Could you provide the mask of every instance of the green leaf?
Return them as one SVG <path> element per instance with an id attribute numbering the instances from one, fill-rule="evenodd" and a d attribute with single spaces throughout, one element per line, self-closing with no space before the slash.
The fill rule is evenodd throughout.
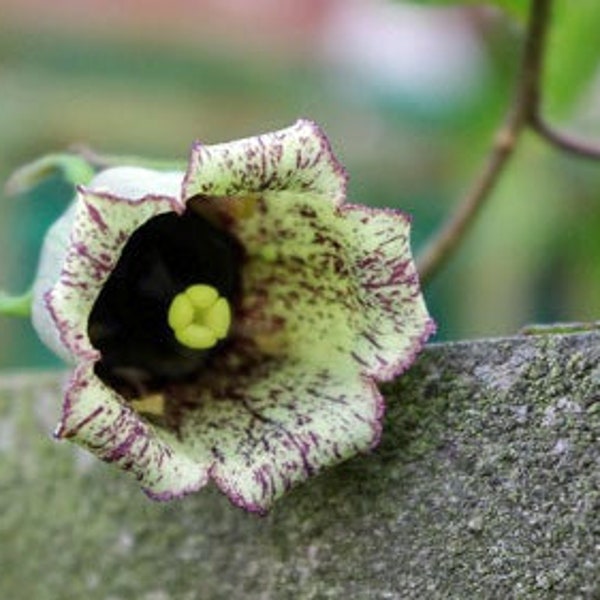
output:
<path id="1" fill-rule="evenodd" d="M 56 172 L 60 172 L 68 183 L 75 185 L 88 183 L 94 175 L 94 170 L 84 158 L 75 155 L 67 154 L 49 154 L 21 167 L 11 175 L 5 187 L 8 194 L 13 195 L 29 191 Z"/>
<path id="2" fill-rule="evenodd" d="M 591 82 L 592 77 L 597 71 L 600 64 L 600 2 L 596 0 L 579 0 L 575 3 L 564 0 L 555 3 L 548 43 L 544 84 L 544 97 L 550 113 L 565 114 Z"/>
<path id="3" fill-rule="evenodd" d="M 10 296 L 1 291 L 0 292 L 0 315 L 18 317 L 29 317 L 31 312 L 32 296 L 31 290 L 20 296 Z"/>
<path id="4" fill-rule="evenodd" d="M 410 0 L 414 4 L 418 4 L 434 6 L 444 6 L 477 5 L 475 4 L 484 5 L 497 6 L 513 16 L 521 20 L 525 19 L 528 13 L 530 3 L 526 0 Z"/>

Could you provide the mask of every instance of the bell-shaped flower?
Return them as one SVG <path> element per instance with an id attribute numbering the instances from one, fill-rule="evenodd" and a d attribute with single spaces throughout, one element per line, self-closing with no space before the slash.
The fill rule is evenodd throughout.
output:
<path id="1" fill-rule="evenodd" d="M 218 145 L 194 144 L 186 172 L 164 172 L 124 166 L 100 172 L 86 187 L 80 187 L 73 203 L 47 234 L 33 293 L 33 324 L 45 343 L 75 367 L 66 389 L 57 437 L 77 442 L 102 459 L 132 473 L 150 497 L 167 500 L 197 490 L 211 480 L 238 506 L 261 514 L 290 487 L 327 467 L 377 445 L 385 403 L 375 383 L 393 378 L 408 367 L 433 330 L 420 289 L 409 246 L 409 218 L 401 213 L 345 203 L 346 176 L 321 129 L 304 119 L 288 129 Z"/>

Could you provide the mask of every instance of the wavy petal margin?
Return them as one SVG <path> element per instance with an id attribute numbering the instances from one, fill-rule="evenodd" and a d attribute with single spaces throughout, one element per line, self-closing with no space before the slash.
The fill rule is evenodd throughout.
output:
<path id="1" fill-rule="evenodd" d="M 149 424 L 94 375 L 92 363 L 80 365 L 75 371 L 69 384 L 57 437 L 76 441 L 105 461 L 132 473 L 149 496 L 158 500 L 168 500 L 197 490 L 212 479 L 234 504 L 249 511 L 264 514 L 274 502 L 294 485 L 317 473 L 324 467 L 341 462 L 376 445 L 380 437 L 383 399 L 373 382 L 360 376 L 351 364 L 307 369 L 305 364 L 272 362 L 267 370 L 264 366 L 253 373 L 231 381 L 226 372 L 213 377 L 213 384 L 196 391 L 194 406 L 182 410 L 177 434 Z"/>
<path id="2" fill-rule="evenodd" d="M 378 381 L 387 381 L 397 376 L 410 366 L 428 338 L 436 331 L 435 323 L 429 316 L 420 287 L 418 275 L 409 244 L 410 218 L 400 211 L 373 209 L 355 205 L 345 205 L 343 209 L 343 225 L 348 239 L 353 241 L 350 245 L 351 259 L 357 279 L 360 309 L 364 317 L 363 327 L 351 353 L 365 375 L 371 375 Z"/>
<path id="3" fill-rule="evenodd" d="M 230 231 L 247 251 L 247 263 L 244 267 L 242 305 L 237 318 L 237 326 L 247 337 L 258 342 L 263 351 L 294 357 L 308 364 L 332 361 L 338 356 L 352 356 L 359 372 L 380 381 L 388 380 L 403 371 L 411 362 L 435 328 L 425 306 L 409 244 L 410 219 L 401 212 L 368 208 L 349 204 L 335 206 L 310 194 L 290 194 L 282 192 L 257 199 L 253 212 L 231 223 Z"/>
<path id="4" fill-rule="evenodd" d="M 183 174 L 164 174 L 136 168 L 123 168 L 106 171 L 92 181 L 89 188 L 79 188 L 76 199 L 65 214 L 49 231 L 46 237 L 34 290 L 32 313 L 34 325 L 43 341 L 60 356 L 70 362 L 81 360 L 96 360 L 99 356 L 87 337 L 87 321 L 96 298 L 119 258 L 124 245 L 135 230 L 151 218 L 165 212 L 182 212 L 185 207 L 177 197 L 165 195 L 177 189 L 172 183 L 180 184 Z M 163 189 L 163 196 L 154 192 Z"/>
<path id="5" fill-rule="evenodd" d="M 208 481 L 208 465 L 203 469 L 199 463 L 188 456 L 186 449 L 177 439 L 176 435 L 162 428 L 154 427 L 147 422 L 114 391 L 107 386 L 94 374 L 93 363 L 83 363 L 75 369 L 67 388 L 61 421 L 55 433 L 56 437 L 75 441 L 92 452 L 102 460 L 132 473 L 151 497 L 158 499 L 180 496 L 202 488 Z"/>
<path id="6" fill-rule="evenodd" d="M 358 453 L 367 451 L 379 441 L 383 411 L 383 399 L 373 382 L 360 376 L 349 362 L 318 367 L 290 361 L 284 362 L 274 361 L 269 368 L 239 379 L 226 387 L 225 394 L 216 386 L 201 391 L 198 410 L 186 413 L 181 434 L 194 445 L 194 454 L 212 457 L 211 477 L 234 504 L 252 512 L 265 513 L 274 501 L 296 484 L 319 472 L 322 468 L 341 462 Z"/>
<path id="7" fill-rule="evenodd" d="M 273 191 L 281 191 L 316 194 L 328 198 L 332 203 L 340 204 L 345 200 L 347 174 L 334 155 L 327 137 L 313 121 L 299 119 L 293 126 L 278 131 L 227 143 L 207 146 L 197 142 L 193 145 L 183 188 L 183 197 L 187 199 L 197 195 L 208 196 L 237 196 L 252 193 L 267 193 Z"/>

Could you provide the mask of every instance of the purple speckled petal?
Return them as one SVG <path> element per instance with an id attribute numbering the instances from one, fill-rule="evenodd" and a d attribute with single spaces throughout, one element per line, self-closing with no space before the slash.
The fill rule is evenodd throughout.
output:
<path id="1" fill-rule="evenodd" d="M 363 373 L 371 375 L 379 381 L 389 380 L 403 372 L 413 361 L 435 329 L 435 324 L 429 316 L 420 287 L 418 275 L 409 244 L 410 218 L 398 211 L 375 209 L 354 205 L 347 205 L 342 208 L 344 229 L 348 238 L 354 242 L 349 245 L 350 260 L 357 280 L 359 295 L 360 311 L 364 319 L 361 330 L 351 354 L 360 366 Z"/>
<path id="2" fill-rule="evenodd" d="M 339 356 L 352 356 L 358 372 L 379 380 L 389 379 L 407 367 L 434 329 L 420 292 L 416 270 L 409 247 L 409 219 L 401 213 L 348 205 L 336 206 L 317 200 L 310 195 L 281 194 L 256 200 L 253 212 L 234 222 L 229 228 L 247 250 L 247 263 L 244 268 L 242 305 L 237 316 L 237 332 L 255 341 L 266 354 L 289 356 L 308 364 L 330 364 Z"/>
<path id="3" fill-rule="evenodd" d="M 180 413 L 177 433 L 150 424 L 96 377 L 91 362 L 77 367 L 68 386 L 61 422 L 56 433 L 57 437 L 77 442 L 103 460 L 132 473 L 150 497 L 165 500 L 196 491 L 212 478 L 233 503 L 252 512 L 265 513 L 275 500 L 297 483 L 325 468 L 375 446 L 380 437 L 383 400 L 375 385 L 358 374 L 353 363 L 310 369 L 299 363 L 264 362 L 247 373 L 233 378 L 225 371 L 211 379 L 211 385 L 195 389 L 193 398 Z"/>
<path id="4" fill-rule="evenodd" d="M 236 505 L 261 513 L 295 483 L 378 443 L 384 404 L 374 382 L 392 378 L 410 364 L 434 328 L 424 304 L 410 250 L 408 218 L 401 213 L 345 204 L 346 177 L 322 131 L 311 121 L 299 121 L 288 129 L 225 144 L 193 147 L 187 173 L 161 173 L 131 168 L 110 170 L 96 178 L 49 233 L 34 294 L 34 324 L 45 342 L 65 358 L 80 362 L 68 388 L 58 435 L 80 443 L 102 459 L 134 473 L 150 496 L 165 500 L 200 488 L 211 477 Z M 229 343 L 193 384 L 171 384 L 163 390 L 166 412 L 153 424 L 95 376 L 92 365 L 99 357 L 86 332 L 90 311 L 130 235 L 150 218 L 168 211 L 183 212 L 185 203 L 177 197 L 181 186 L 184 200 L 236 238 L 244 249 L 239 300 L 235 304 Z"/>
<path id="5" fill-rule="evenodd" d="M 183 441 L 190 455 L 198 456 L 203 465 L 209 458 L 213 461 L 210 476 L 236 505 L 254 512 L 264 513 L 272 502 L 295 484 L 306 479 L 326 466 L 338 463 L 375 445 L 379 439 L 384 403 L 375 385 L 359 375 L 351 361 L 312 368 L 302 363 L 273 361 L 270 365 L 264 364 L 248 375 L 231 378 L 225 373 L 208 388 L 199 389 L 196 409 L 185 412 L 180 430 Z"/>
<path id="6" fill-rule="evenodd" d="M 132 473 L 151 497 L 158 499 L 166 499 L 182 495 L 198 489 L 208 481 L 208 465 L 191 459 L 175 434 L 164 429 L 151 426 L 130 407 L 125 404 L 120 396 L 100 381 L 94 373 L 92 363 L 83 363 L 75 369 L 67 389 L 61 422 L 56 433 L 57 437 L 72 440 L 85 447 L 102 459 Z"/>
<path id="7" fill-rule="evenodd" d="M 177 199 L 170 197 L 147 195 L 140 198 L 121 198 L 108 193 L 81 188 L 73 205 L 67 214 L 69 233 L 62 241 L 64 254 L 60 263 L 56 281 L 49 281 L 49 277 L 43 275 L 43 263 L 34 293 L 34 324 L 40 335 L 49 346 L 66 358 L 92 360 L 97 359 L 97 351 L 91 346 L 87 333 L 88 317 L 101 289 L 119 258 L 122 249 L 132 233 L 150 218 L 168 211 L 183 211 L 183 206 Z M 53 229 L 48 233 L 55 236 L 46 242 L 57 247 L 56 239 L 62 230 Z"/>
<path id="8" fill-rule="evenodd" d="M 338 462 L 377 443 L 383 404 L 373 380 L 386 380 L 409 365 L 434 328 L 424 304 L 408 242 L 410 220 L 402 213 L 320 201 L 310 194 L 278 194 L 256 200 L 251 211 L 230 225 L 230 230 L 243 244 L 247 253 L 243 274 L 243 295 L 236 316 L 235 337 L 255 345 L 256 355 L 274 357 L 269 368 L 251 370 L 251 376 L 233 372 L 208 374 L 198 390 L 198 410 L 186 412 L 182 429 L 185 439 L 212 453 L 216 461 L 210 475 L 237 505 L 262 513 L 277 496 L 323 467 Z"/>
<path id="9" fill-rule="evenodd" d="M 294 356 L 308 362 L 329 361 L 333 355 L 352 355 L 361 373 L 386 381 L 406 369 L 435 328 L 424 303 L 409 245 L 409 220 L 403 213 L 344 204 L 346 177 L 321 130 L 311 121 L 300 121 L 285 130 L 217 146 L 194 146 L 184 184 L 183 197 L 203 196 L 215 211 L 225 215 L 224 224 L 245 248 L 248 258 L 244 271 L 244 293 L 237 323 L 238 331 L 259 343 L 263 351 Z M 235 208 L 240 199 L 247 199 L 245 209 Z"/>
<path id="10" fill-rule="evenodd" d="M 193 145 L 188 169 L 183 186 L 183 198 L 189 198 L 197 195 L 212 196 L 235 196 L 256 193 L 266 194 L 280 191 L 315 194 L 326 198 L 329 202 L 340 203 L 344 201 L 347 178 L 346 173 L 333 154 L 328 140 L 320 128 L 313 121 L 299 120 L 291 127 L 274 132 L 223 144 L 206 146 L 198 142 Z"/>

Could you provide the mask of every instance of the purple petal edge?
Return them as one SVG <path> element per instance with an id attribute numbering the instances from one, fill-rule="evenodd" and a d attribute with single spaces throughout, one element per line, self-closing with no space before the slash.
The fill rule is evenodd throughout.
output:
<path id="1" fill-rule="evenodd" d="M 392 380 L 404 373 L 415 361 L 417 356 L 421 351 L 430 337 L 437 331 L 437 326 L 434 320 L 429 316 L 424 326 L 424 332 L 413 340 L 411 352 L 396 363 L 389 365 L 380 372 L 377 372 L 376 381 L 381 382 L 387 382 Z"/>
<path id="2" fill-rule="evenodd" d="M 348 173 L 333 151 L 330 140 L 318 124 L 313 120 L 304 118 L 300 118 L 292 125 L 285 129 L 273 131 L 267 133 L 254 136 L 250 136 L 236 141 L 241 142 L 255 140 L 259 140 L 259 145 L 264 145 L 263 138 L 267 136 L 274 135 L 296 128 L 305 128 L 310 129 L 311 133 L 319 140 L 326 154 L 326 159 L 335 175 L 339 178 L 340 190 L 338 196 L 332 199 L 333 203 L 339 206 L 343 205 L 346 200 L 347 189 L 349 177 Z M 212 144 L 205 144 L 199 140 L 195 140 L 190 147 L 188 166 L 184 175 L 181 188 L 181 197 L 187 200 L 194 195 L 187 195 L 191 180 L 195 171 L 193 158 L 204 149 L 210 150 Z M 262 192 L 262 189 L 249 189 L 244 191 L 248 193 Z"/>
<path id="3" fill-rule="evenodd" d="M 387 382 L 399 376 L 410 367 L 428 340 L 437 330 L 437 326 L 433 318 L 427 316 L 423 324 L 423 330 L 421 334 L 411 339 L 411 352 L 407 355 L 400 357 L 397 361 L 384 365 L 373 374 L 374 380 L 378 382 Z M 412 222 L 412 215 L 400 209 L 385 207 L 381 208 L 377 207 L 372 207 L 351 203 L 347 203 L 341 207 L 342 213 L 354 211 L 373 215 L 383 213 L 410 225 Z M 422 295 L 418 272 L 415 264 L 414 269 L 414 276 L 421 296 Z M 414 266 L 414 259 L 411 258 L 411 262 Z"/>
<path id="4" fill-rule="evenodd" d="M 50 315 L 57 331 L 59 340 L 69 353 L 85 361 L 95 361 L 99 359 L 99 352 L 91 348 L 86 348 L 85 334 L 81 331 L 74 336 L 71 331 L 72 327 L 67 320 L 60 318 L 63 308 L 57 308 L 53 295 L 57 286 L 65 281 L 69 280 L 70 275 L 65 275 L 65 265 L 62 266 L 58 279 L 53 286 L 45 291 L 42 297 L 46 309 Z M 99 191 L 79 185 L 77 189 L 81 196 L 81 202 L 86 206 L 89 217 L 100 230 L 104 231 L 107 226 L 97 209 L 86 202 L 86 196 L 93 196 L 107 201 L 112 204 L 122 204 L 124 199 L 107 192 Z M 186 206 L 177 198 L 155 194 L 150 194 L 134 199 L 125 199 L 130 205 L 140 205 L 152 202 L 167 202 L 175 213 L 182 214 Z M 72 251 L 74 240 L 70 239 L 68 253 Z M 119 259 L 116 255 L 114 263 Z"/>
<path id="5" fill-rule="evenodd" d="M 209 469 L 209 478 L 222 493 L 226 496 L 233 506 L 262 517 L 268 514 L 272 506 L 273 498 L 268 499 L 267 504 L 263 504 L 245 499 L 243 495 L 234 489 L 232 485 L 228 484 L 228 480 L 227 476 L 220 476 L 215 471 L 217 465 L 213 464 Z M 370 394 L 376 409 L 373 421 L 370 424 L 373 431 L 373 437 L 369 444 L 370 445 L 359 453 L 363 454 L 367 454 L 376 448 L 380 443 L 383 427 L 383 419 L 386 408 L 386 404 L 385 399 L 378 387 L 376 381 L 371 377 L 361 377 L 366 392 Z M 329 467 L 334 466 L 331 464 L 319 465 L 312 475 L 320 473 Z M 296 482 L 291 486 L 296 489 L 301 483 L 306 483 L 306 479 L 302 482 Z M 350 457 L 345 459 L 334 464 L 340 464 L 347 461 Z"/>

